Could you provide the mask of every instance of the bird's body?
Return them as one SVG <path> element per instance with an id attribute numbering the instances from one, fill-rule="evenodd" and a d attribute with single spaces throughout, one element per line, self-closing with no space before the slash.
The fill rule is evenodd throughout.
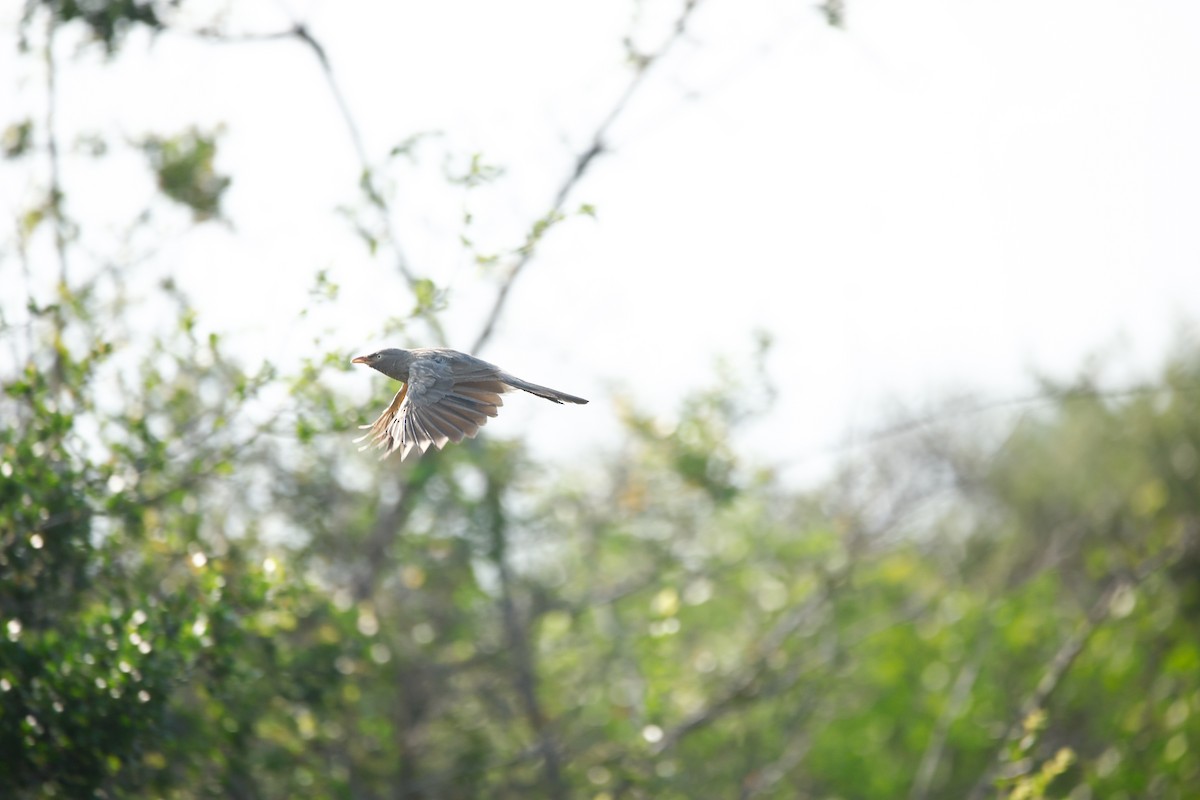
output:
<path id="1" fill-rule="evenodd" d="M 449 441 L 460 442 L 465 438 L 473 438 L 489 418 L 497 415 L 502 393 L 519 389 L 557 403 L 586 404 L 587 400 L 522 380 L 481 359 L 448 348 L 423 348 L 408 350 L 391 348 L 355 358 L 352 362 L 365 364 L 404 384 L 388 407 L 372 425 L 362 427 L 370 431 L 357 441 L 369 440 L 362 449 L 374 445 L 383 451 L 382 459 L 399 449 L 402 460 L 415 450 L 420 454 L 435 446 L 441 449 Z"/>

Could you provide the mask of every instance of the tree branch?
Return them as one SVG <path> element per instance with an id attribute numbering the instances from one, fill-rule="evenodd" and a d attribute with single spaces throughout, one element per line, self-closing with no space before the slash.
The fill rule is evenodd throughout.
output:
<path id="1" fill-rule="evenodd" d="M 665 42 L 653 53 L 639 56 L 635 72 L 624 90 L 593 132 L 589 144 L 576 158 L 572 169 L 557 190 L 550 208 L 544 219 L 553 219 L 560 215 L 570 194 L 586 175 L 596 158 L 607 150 L 606 138 L 611 127 L 625 111 L 635 95 L 655 66 L 660 63 L 686 33 L 687 26 L 702 0 L 685 0 L 684 6 Z M 488 343 L 503 312 L 514 284 L 534 257 L 535 245 L 522 249 L 498 288 L 491 309 L 471 349 L 474 354 L 480 352 Z"/>
<path id="2" fill-rule="evenodd" d="M 405 253 L 391 216 L 388 202 L 379 188 L 361 130 L 338 80 L 325 48 L 303 23 L 297 23 L 289 30 L 258 34 L 227 34 L 208 28 L 195 31 L 196 35 L 224 43 L 243 43 L 294 39 L 300 41 L 312 52 L 318 63 L 348 133 L 361 169 L 360 186 L 372 206 L 377 210 L 395 259 L 396 268 L 415 296 L 420 282 Z M 425 312 L 420 315 L 440 345 L 447 344 L 444 330 L 434 314 Z"/>
<path id="3" fill-rule="evenodd" d="M 427 483 L 436 473 L 437 453 L 430 453 L 425 460 L 418 462 L 410 473 L 399 480 L 399 495 L 393 504 L 377 516 L 374 524 L 362 548 L 363 570 L 354 580 L 353 594 L 356 601 L 361 601 L 373 596 L 383 571 L 393 566 L 386 556 L 388 547 L 394 542 L 414 511 Z"/>
<path id="4" fill-rule="evenodd" d="M 50 177 L 50 188 L 48 206 L 54 222 L 54 237 L 55 249 L 59 264 L 59 279 L 62 286 L 67 287 L 69 280 L 69 262 L 67 250 L 68 235 L 67 226 L 62 207 L 64 194 L 62 187 L 60 158 L 57 128 L 57 65 L 54 55 L 54 45 L 58 19 L 52 12 L 48 17 L 45 53 L 46 81 L 46 96 L 47 100 L 45 120 Z"/>
<path id="5" fill-rule="evenodd" d="M 499 603 L 509 648 L 515 669 L 514 684 L 525 718 L 535 737 L 537 749 L 543 761 L 546 795 L 553 800 L 566 800 L 568 793 L 563 779 L 559 753 L 538 696 L 536 668 L 528 638 L 528 629 L 521 621 L 512 594 L 512 576 L 507 561 L 507 526 L 501 502 L 501 485 L 489 474 L 484 502 L 488 517 L 491 558 L 497 570 L 500 587 Z"/>

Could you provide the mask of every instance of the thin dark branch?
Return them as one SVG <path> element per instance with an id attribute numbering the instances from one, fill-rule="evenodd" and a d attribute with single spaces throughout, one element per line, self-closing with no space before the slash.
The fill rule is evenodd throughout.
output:
<path id="1" fill-rule="evenodd" d="M 390 247 L 394 255 L 397 270 L 415 296 L 420 280 L 408 260 L 393 222 L 390 207 L 378 185 L 367 148 L 359 125 L 339 82 L 326 49 L 303 23 L 298 23 L 288 30 L 256 34 L 227 34 L 208 28 L 194 32 L 201 37 L 224 43 L 245 43 L 294 39 L 300 41 L 312 52 L 318 63 L 347 130 L 361 169 L 360 187 L 373 207 L 377 210 Z M 433 313 L 421 313 L 440 346 L 447 343 L 444 330 Z"/>
<path id="2" fill-rule="evenodd" d="M 351 111 L 344 93 L 341 89 L 325 49 L 313 36 L 304 24 L 297 24 L 292 30 L 292 35 L 311 49 L 321 67 L 331 93 L 339 109 L 364 172 L 364 187 L 372 203 L 382 210 L 386 210 L 386 203 L 375 187 L 370 164 L 370 159 L 359 127 Z M 412 283 L 416 277 L 411 274 L 403 255 L 398 253 L 400 260 L 398 266 L 401 273 Z M 393 240 L 393 245 L 398 248 L 398 244 Z"/>
<path id="3" fill-rule="evenodd" d="M 20 222 L 13 220 L 18 231 L 15 237 L 17 256 L 20 264 L 25 290 L 25 309 L 31 308 L 34 303 L 34 291 L 31 266 L 26 237 L 22 234 Z M 12 363 L 15 371 L 26 358 L 30 358 L 35 351 L 35 332 L 36 316 L 30 315 L 27 323 L 22 324 L 25 336 L 25 354 L 22 358 L 15 336 L 11 343 Z M 26 407 L 21 404 L 20 408 Z"/>
<path id="4" fill-rule="evenodd" d="M 193 31 L 194 35 L 221 43 L 235 44 L 285 40 L 296 37 L 295 28 L 290 28 L 276 32 L 260 33 L 231 33 L 220 31 L 214 28 L 201 28 Z"/>
<path id="5" fill-rule="evenodd" d="M 70 276 L 68 249 L 68 227 L 63 208 L 64 202 L 57 125 L 57 64 L 54 53 L 55 37 L 58 22 L 56 14 L 52 13 L 48 15 L 45 51 L 46 86 L 46 111 L 45 120 L 50 178 L 49 195 L 47 201 L 47 209 L 52 217 L 54 245 L 58 262 L 60 291 L 66 291 Z M 56 390 L 66 385 L 64 360 L 62 352 L 56 348 L 52 373 Z M 60 306 L 56 305 L 52 316 L 55 327 L 60 337 L 66 323 Z"/>
<path id="6" fill-rule="evenodd" d="M 376 208 L 387 235 L 388 242 L 394 254 L 397 269 L 416 296 L 419 281 L 408 260 L 393 222 L 388 203 L 378 186 L 373 168 L 360 129 L 337 79 L 325 49 L 304 24 L 296 24 L 292 34 L 311 49 L 317 59 L 349 133 L 361 166 L 361 186 L 368 199 Z M 434 314 L 428 312 L 420 314 L 439 344 L 445 346 L 447 342 L 444 330 Z"/>
<path id="7" fill-rule="evenodd" d="M 355 578 L 353 592 L 356 601 L 361 601 L 373 596 L 383 572 L 393 566 L 386 556 L 387 550 L 400 534 L 415 508 L 428 482 L 436 473 L 436 463 L 438 456 L 435 451 L 416 464 L 412 471 L 398 480 L 401 492 L 393 504 L 378 516 L 363 547 L 363 572 Z"/>
<path id="8" fill-rule="evenodd" d="M 59 264 L 59 282 L 64 288 L 69 282 L 69 262 L 67 250 L 68 235 L 67 224 L 63 211 L 63 194 L 57 126 L 57 65 L 54 53 L 55 34 L 57 29 L 57 16 L 52 13 L 48 17 L 45 53 L 46 81 L 46 111 L 45 120 L 50 177 L 49 209 L 54 221 L 54 235 L 55 249 Z"/>
<path id="9" fill-rule="evenodd" d="M 543 219 L 552 220 L 560 216 L 570 194 L 583 179 L 598 156 L 607 150 L 606 140 L 611 127 L 626 110 L 637 92 L 651 72 L 686 34 L 687 26 L 702 0 L 686 0 L 669 36 L 657 51 L 639 57 L 635 71 L 626 87 L 594 131 L 587 146 L 576 158 L 572 168 L 557 190 L 549 211 Z M 531 242 L 529 246 L 522 248 L 499 286 L 490 311 L 471 349 L 473 353 L 481 352 L 492 336 L 505 307 L 514 284 L 534 257 L 536 246 Z"/>
<path id="10" fill-rule="evenodd" d="M 501 502 L 501 489 L 497 481 L 489 476 L 485 499 L 490 537 L 491 557 L 499 578 L 499 604 L 515 672 L 514 684 L 523 712 L 536 740 L 536 747 L 543 761 L 546 795 L 553 800 L 564 800 L 569 795 L 563 779 L 559 752 L 538 696 L 536 667 L 528 636 L 528 628 L 520 618 L 513 597 L 513 581 L 507 558 L 507 525 Z"/>

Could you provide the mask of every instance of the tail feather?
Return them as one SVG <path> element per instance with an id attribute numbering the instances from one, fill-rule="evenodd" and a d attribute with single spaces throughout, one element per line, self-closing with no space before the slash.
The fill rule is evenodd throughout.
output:
<path id="1" fill-rule="evenodd" d="M 506 373 L 501 375 L 501 380 L 508 385 L 551 401 L 557 403 L 587 404 L 588 400 L 553 389 L 525 381 Z"/>

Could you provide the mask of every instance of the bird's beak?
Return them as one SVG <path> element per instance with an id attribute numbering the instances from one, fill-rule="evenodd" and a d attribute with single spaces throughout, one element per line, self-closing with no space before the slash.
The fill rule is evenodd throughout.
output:
<path id="1" fill-rule="evenodd" d="M 360 356 L 352 359 L 351 363 L 356 364 L 364 364 L 368 363 L 368 356 Z"/>

